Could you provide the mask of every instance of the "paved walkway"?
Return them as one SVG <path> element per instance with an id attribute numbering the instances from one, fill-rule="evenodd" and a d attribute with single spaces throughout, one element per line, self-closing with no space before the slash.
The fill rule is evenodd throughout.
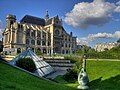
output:
<path id="1" fill-rule="evenodd" d="M 68 69 L 66 67 L 62 67 L 58 68 L 59 67 L 55 68 L 56 73 L 55 71 L 54 73 L 47 76 L 46 78 L 49 78 L 54 79 L 56 77 L 60 75 L 65 75 L 67 71 L 66 69 Z"/>
<path id="2" fill-rule="evenodd" d="M 94 61 L 120 61 L 120 60 L 116 59 L 87 59 L 89 62 L 89 60 Z"/>

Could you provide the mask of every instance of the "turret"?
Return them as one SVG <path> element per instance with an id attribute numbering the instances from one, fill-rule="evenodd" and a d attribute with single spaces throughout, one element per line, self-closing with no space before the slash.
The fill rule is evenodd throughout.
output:
<path id="1" fill-rule="evenodd" d="M 72 32 L 70 32 L 71 37 L 72 36 Z"/>
<path id="2" fill-rule="evenodd" d="M 16 22 L 16 17 L 17 16 L 13 15 L 10 14 L 6 16 L 6 28 L 10 28 L 12 24 Z"/>
<path id="3" fill-rule="evenodd" d="M 46 10 L 45 20 L 46 22 L 49 18 L 48 10 Z"/>

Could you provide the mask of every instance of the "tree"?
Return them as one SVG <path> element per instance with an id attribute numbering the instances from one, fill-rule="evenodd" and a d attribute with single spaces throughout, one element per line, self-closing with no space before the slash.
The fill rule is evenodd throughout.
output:
<path id="1" fill-rule="evenodd" d="M 105 51 L 108 51 L 108 48 L 104 48 Z"/>
<path id="2" fill-rule="evenodd" d="M 119 40 L 118 38 L 117 43 L 120 43 L 120 39 Z"/>

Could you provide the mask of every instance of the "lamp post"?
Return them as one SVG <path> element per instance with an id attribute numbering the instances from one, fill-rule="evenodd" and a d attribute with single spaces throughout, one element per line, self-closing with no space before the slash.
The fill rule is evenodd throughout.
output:
<path id="1" fill-rule="evenodd" d="M 84 55 L 82 66 L 81 70 L 78 76 L 78 82 L 79 84 L 78 89 L 87 90 L 89 90 L 89 81 L 88 76 L 86 72 L 86 56 Z"/>

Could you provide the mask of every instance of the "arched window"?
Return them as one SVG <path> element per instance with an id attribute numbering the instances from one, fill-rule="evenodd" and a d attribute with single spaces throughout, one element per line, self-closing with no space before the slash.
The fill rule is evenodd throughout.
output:
<path id="1" fill-rule="evenodd" d="M 48 40 L 48 46 L 50 46 L 50 42 Z"/>
<path id="2" fill-rule="evenodd" d="M 55 47 L 55 51 L 57 52 L 59 50 L 58 47 Z"/>
<path id="3" fill-rule="evenodd" d="M 38 41 L 37 39 L 37 45 L 40 45 L 41 44 L 39 39 Z"/>
<path id="4" fill-rule="evenodd" d="M 31 36 L 34 37 L 35 37 L 35 31 L 34 29 L 31 33 Z"/>
<path id="5" fill-rule="evenodd" d="M 35 40 L 31 40 L 31 44 L 34 45 L 35 45 Z"/>
<path id="6" fill-rule="evenodd" d="M 67 43 L 66 46 L 67 48 Z"/>
<path id="7" fill-rule="evenodd" d="M 68 54 L 68 50 L 66 50 L 66 54 Z"/>
<path id="8" fill-rule="evenodd" d="M 37 33 L 37 37 L 41 37 L 41 32 L 39 30 Z"/>
<path id="9" fill-rule="evenodd" d="M 47 52 L 45 48 L 43 50 L 44 55 L 45 54 L 47 53 Z"/>
<path id="10" fill-rule="evenodd" d="M 62 47 L 64 47 L 64 44 L 62 42 Z"/>
<path id="11" fill-rule="evenodd" d="M 44 31 L 42 34 L 42 38 L 46 38 L 46 33 Z"/>
<path id="12" fill-rule="evenodd" d="M 26 36 L 30 36 L 30 30 L 28 30 L 30 29 L 26 30 Z"/>
<path id="13" fill-rule="evenodd" d="M 43 42 L 42 40 L 42 44 L 43 46 L 46 45 L 44 40 Z"/>
<path id="14" fill-rule="evenodd" d="M 28 38 L 27 40 L 26 38 L 26 44 L 29 44 L 30 43 Z"/>
<path id="15" fill-rule="evenodd" d="M 63 55 L 65 53 L 63 49 L 62 52 Z"/>
<path id="16" fill-rule="evenodd" d="M 69 45 L 69 49 L 71 47 L 70 43 Z"/>

